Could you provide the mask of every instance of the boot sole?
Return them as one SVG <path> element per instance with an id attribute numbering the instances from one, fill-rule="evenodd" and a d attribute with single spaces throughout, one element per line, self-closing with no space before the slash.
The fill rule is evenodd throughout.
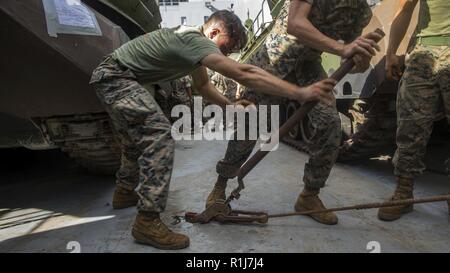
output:
<path id="1" fill-rule="evenodd" d="M 326 222 L 322 221 L 314 216 L 310 214 L 305 215 L 303 216 L 307 216 L 311 218 L 317 222 L 322 224 L 329 225 L 334 225 L 338 224 L 338 220 L 334 222 Z M 306 211 L 309 210 L 303 207 L 299 207 L 295 206 L 294 209 L 298 212 Z"/>
<path id="2" fill-rule="evenodd" d="M 402 210 L 400 214 L 394 214 L 384 213 L 379 210 L 378 213 L 378 218 L 383 221 L 394 221 L 399 219 L 405 214 L 409 213 L 413 211 L 413 206 L 408 206 L 408 207 Z"/>
<path id="3" fill-rule="evenodd" d="M 132 229 L 132 235 L 137 243 L 148 245 L 152 246 L 159 249 L 168 250 L 175 250 L 187 248 L 190 244 L 190 242 L 188 239 L 184 244 L 178 245 L 164 245 L 157 242 L 149 238 L 135 229 Z"/>

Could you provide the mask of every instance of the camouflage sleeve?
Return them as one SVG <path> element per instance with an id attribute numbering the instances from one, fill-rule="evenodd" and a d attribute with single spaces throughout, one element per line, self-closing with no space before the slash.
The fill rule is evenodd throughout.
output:
<path id="1" fill-rule="evenodd" d="M 192 82 L 191 82 L 192 80 L 190 76 L 186 76 L 180 79 L 180 80 L 185 87 L 188 88 L 192 87 Z"/>

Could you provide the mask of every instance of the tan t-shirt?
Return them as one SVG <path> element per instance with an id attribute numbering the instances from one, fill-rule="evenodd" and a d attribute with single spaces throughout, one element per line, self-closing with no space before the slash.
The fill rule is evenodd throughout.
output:
<path id="1" fill-rule="evenodd" d="M 450 35 L 450 0 L 420 0 L 420 10 L 418 26 L 418 37 L 437 36 Z"/>
<path id="2" fill-rule="evenodd" d="M 122 65 L 130 69 L 137 77 L 140 82 L 147 83 L 153 83 L 169 81 L 188 75 L 196 69 L 201 66 L 200 61 L 205 57 L 211 54 L 216 53 L 221 54 L 220 50 L 215 43 L 203 35 L 200 27 L 191 27 L 181 26 L 170 29 L 161 29 L 141 36 L 125 44 L 119 48 L 113 53 L 113 57 Z"/>

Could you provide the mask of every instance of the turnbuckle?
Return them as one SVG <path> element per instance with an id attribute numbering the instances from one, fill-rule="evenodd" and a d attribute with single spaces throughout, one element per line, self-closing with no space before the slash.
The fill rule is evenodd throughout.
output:
<path id="1" fill-rule="evenodd" d="M 211 222 L 209 221 L 214 221 L 222 223 L 255 223 L 253 222 L 264 224 L 268 222 L 268 214 L 265 212 L 257 212 L 237 210 L 232 210 L 228 203 L 223 200 L 217 200 L 213 205 L 209 206 L 206 210 L 201 213 L 187 212 L 185 214 L 185 218 L 187 222 L 194 223 L 201 223 L 203 224 Z"/>

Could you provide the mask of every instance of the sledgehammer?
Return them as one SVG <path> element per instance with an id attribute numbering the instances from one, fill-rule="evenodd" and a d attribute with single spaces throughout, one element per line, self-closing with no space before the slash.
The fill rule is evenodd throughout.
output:
<path id="1" fill-rule="evenodd" d="M 244 189 L 243 179 L 266 155 L 270 152 L 265 150 L 259 149 L 253 156 L 244 163 L 238 171 L 237 175 L 239 186 L 234 190 L 226 201 L 227 204 L 234 199 L 239 199 L 241 190 Z M 315 107 L 318 102 L 306 102 L 303 106 L 296 110 L 292 116 L 279 128 L 278 133 L 279 139 L 280 139 L 287 135 L 290 130 L 296 125 Z M 330 77 L 338 82 L 354 67 L 355 63 L 352 59 L 347 59 Z M 381 39 L 373 40 L 377 43 L 386 35 L 381 29 L 377 28 L 374 32 L 380 35 Z M 270 139 L 266 144 L 271 142 Z"/>

